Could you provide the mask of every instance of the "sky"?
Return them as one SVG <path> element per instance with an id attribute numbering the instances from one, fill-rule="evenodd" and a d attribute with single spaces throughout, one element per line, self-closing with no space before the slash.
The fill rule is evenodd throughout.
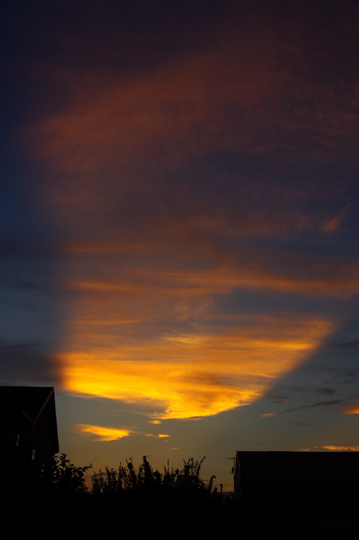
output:
<path id="1" fill-rule="evenodd" d="M 237 450 L 359 450 L 359 274 L 358 209 L 359 5 L 353 1 L 259 1 L 203 0 L 65 1 L 8 1 L 2 16 L 0 88 L 1 103 L 0 294 L 0 385 L 55 386 L 60 448 L 79 467 L 93 462 L 94 469 L 113 467 L 131 457 L 137 466 L 144 454 L 159 471 L 167 462 L 176 469 L 189 457 L 206 458 L 201 471 L 204 479 L 216 474 L 216 484 L 232 489 L 232 460 Z"/>

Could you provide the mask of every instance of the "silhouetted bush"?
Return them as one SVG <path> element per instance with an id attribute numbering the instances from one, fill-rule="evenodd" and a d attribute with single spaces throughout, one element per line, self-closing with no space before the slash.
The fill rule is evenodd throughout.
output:
<path id="1" fill-rule="evenodd" d="M 163 473 L 153 469 L 145 455 L 137 472 L 134 466 L 131 459 L 126 462 L 126 466 L 120 465 L 117 471 L 106 468 L 104 474 L 100 469 L 99 473 L 94 473 L 93 478 L 92 492 L 94 496 L 115 497 L 142 497 L 146 498 L 150 495 L 152 501 L 158 498 L 170 497 L 175 495 L 178 498 L 184 497 L 186 498 L 191 497 L 209 499 L 212 491 L 214 477 L 213 475 L 207 485 L 200 477 L 200 471 L 204 458 L 199 462 L 191 458 L 187 461 L 184 461 L 184 465 L 182 469 L 170 469 L 168 463 Z"/>
<path id="2" fill-rule="evenodd" d="M 204 458 L 200 462 L 192 459 L 184 460 L 182 469 L 173 469 L 167 464 L 162 473 L 153 469 L 144 455 L 141 465 L 136 471 L 131 459 L 120 465 L 117 470 L 106 468 L 104 472 L 93 473 L 93 480 L 91 501 L 99 515 L 113 515 L 122 516 L 121 529 L 124 534 L 156 534 L 156 538 L 177 538 L 194 534 L 205 534 L 211 539 L 215 532 L 222 533 L 226 530 L 230 531 L 229 522 L 232 518 L 234 506 L 229 504 L 229 500 L 225 501 L 213 486 L 214 476 L 207 482 L 201 479 L 200 473 Z M 107 528 L 107 535 L 112 533 Z M 224 521 L 226 513 L 228 518 Z"/>
<path id="3" fill-rule="evenodd" d="M 129 537 L 139 538 L 153 534 L 158 540 L 162 538 L 205 537 L 209 539 L 232 535 L 243 539 L 274 536 L 279 539 L 337 538 L 327 528 L 324 535 L 307 521 L 301 519 L 300 512 L 288 512 L 281 506 L 240 504 L 232 496 L 222 496 L 213 486 L 214 476 L 207 482 L 201 479 L 200 474 L 204 458 L 200 462 L 191 458 L 183 462 L 183 469 L 173 469 L 167 464 L 162 472 L 154 470 L 145 456 L 137 470 L 130 458 L 125 465 L 120 464 L 117 470 L 106 468 L 104 472 L 92 473 L 92 488 L 87 487 L 85 479 L 92 466 L 76 467 L 64 453 L 45 458 L 29 459 L 29 453 L 15 452 L 4 461 L 4 471 L 1 477 L 1 489 L 4 501 L 2 510 L 7 522 L 14 523 L 19 536 L 36 531 L 36 538 L 63 538 L 67 536 L 78 538 L 97 539 L 103 537 L 110 539 Z M 340 531 L 342 539 L 354 538 L 351 531 Z"/>
<path id="4" fill-rule="evenodd" d="M 130 459 L 116 470 L 106 468 L 104 472 L 92 473 L 92 488 L 87 488 L 85 480 L 91 465 L 76 468 L 64 453 L 45 458 L 29 459 L 28 454 L 24 457 L 20 453 L 9 456 L 5 473 L 2 477 L 2 491 L 7 495 L 5 511 L 10 520 L 17 522 L 19 532 L 28 533 L 36 515 L 36 529 L 38 538 L 44 536 L 51 530 L 59 537 L 64 536 L 70 528 L 73 534 L 94 538 L 100 535 L 113 538 L 129 534 L 138 535 L 155 531 L 157 539 L 169 535 L 173 538 L 178 538 L 190 530 L 200 533 L 206 530 L 214 531 L 215 521 L 222 512 L 224 507 L 222 498 L 213 487 L 214 475 L 208 483 L 199 478 L 204 458 L 199 462 L 191 458 L 183 462 L 183 468 L 174 470 L 167 464 L 162 473 L 153 469 L 145 456 L 137 470 Z M 121 535 L 118 527 L 121 522 Z"/>

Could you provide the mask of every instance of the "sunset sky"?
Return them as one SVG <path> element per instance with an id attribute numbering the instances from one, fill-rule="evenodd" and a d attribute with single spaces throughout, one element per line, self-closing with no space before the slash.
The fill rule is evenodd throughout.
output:
<path id="1" fill-rule="evenodd" d="M 312 450 L 359 449 L 359 218 L 359 4 L 353 1 L 264 1 L 188 0 L 78 1 L 12 1 L 2 15 L 1 119 L 0 306 L 0 385 L 55 386 L 60 448 L 77 466 L 93 462 L 94 468 L 114 467 L 131 456 L 136 466 L 145 454 L 154 467 L 181 466 L 183 459 L 206 457 L 202 476 L 217 475 L 216 483 L 232 489 L 231 460 L 237 450 Z"/>

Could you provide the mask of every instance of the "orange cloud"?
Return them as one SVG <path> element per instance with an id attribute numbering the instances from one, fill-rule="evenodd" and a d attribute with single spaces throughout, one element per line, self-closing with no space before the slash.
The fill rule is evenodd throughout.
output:
<path id="1" fill-rule="evenodd" d="M 291 370 L 301 362 L 316 348 L 331 329 L 331 325 L 327 321 L 309 319 L 303 320 L 275 319 L 258 318 L 253 326 L 239 326 L 229 331 L 222 327 L 214 333 L 173 333 L 150 338 L 143 334 L 133 339 L 130 331 L 128 340 L 114 333 L 92 332 L 91 328 L 87 329 L 88 339 L 74 327 L 71 339 L 68 343 L 68 351 L 60 356 L 63 383 L 66 390 L 72 393 L 116 399 L 145 409 L 150 417 L 158 419 L 202 417 L 216 414 L 254 401 L 262 396 L 278 377 Z"/>
<path id="2" fill-rule="evenodd" d="M 349 206 L 347 206 L 343 209 L 337 214 L 331 218 L 323 222 L 322 229 L 324 232 L 328 233 L 332 233 L 337 231 L 341 228 L 347 212 L 349 208 Z"/>
<path id="3" fill-rule="evenodd" d="M 149 69 L 135 62 L 131 70 L 105 72 L 82 68 L 79 74 L 67 55 L 55 65 L 36 70 L 36 77 L 53 77 L 57 87 L 69 88 L 68 102 L 51 108 L 17 134 L 23 147 L 42 172 L 43 181 L 38 185 L 38 203 L 72 239 L 59 249 L 66 260 L 65 288 L 69 299 L 64 317 L 64 342 L 59 353 L 64 387 L 71 392 L 120 400 L 147 407 L 154 418 L 183 418 L 207 416 L 255 401 L 281 376 L 300 364 L 333 329 L 331 323 L 316 316 L 296 317 L 291 314 L 261 316 L 223 315 L 216 310 L 216 300 L 239 290 L 346 297 L 359 292 L 358 264 L 349 260 L 251 244 L 252 238 L 278 236 L 285 238 L 304 231 L 328 233 L 340 230 L 347 210 L 319 211 L 317 202 L 335 201 L 350 180 L 339 178 L 329 181 L 312 172 L 312 165 L 341 160 L 358 162 L 356 145 L 358 98 L 355 86 L 335 81 L 326 88 L 317 78 L 323 54 L 293 17 L 284 24 L 257 14 L 246 25 L 236 10 L 213 32 L 194 49 L 180 50 Z M 310 165 L 297 182 L 294 170 L 305 164 Z"/>
<path id="4" fill-rule="evenodd" d="M 85 253 L 70 253 L 67 290 L 71 293 L 62 351 L 58 356 L 64 386 L 69 392 L 120 400 L 146 410 L 150 418 L 188 418 L 208 416 L 250 403 L 264 395 L 279 377 L 293 369 L 311 354 L 334 328 L 330 321 L 318 317 L 298 315 L 288 312 L 262 315 L 222 312 L 218 311 L 217 301 L 242 288 L 266 291 L 292 292 L 318 295 L 348 293 L 357 287 L 358 279 L 353 267 L 349 267 L 337 281 L 323 278 L 321 266 L 316 258 L 315 275 L 309 270 L 296 277 L 285 278 L 256 266 L 250 262 L 202 269 L 177 267 L 171 260 L 156 267 L 154 263 L 143 270 L 122 259 L 115 250 L 99 256 L 87 249 Z"/>
<path id="5" fill-rule="evenodd" d="M 164 434 L 160 434 L 156 435 L 152 434 L 146 434 L 147 437 L 165 438 L 169 438 L 170 436 L 171 435 Z"/>
<path id="6" fill-rule="evenodd" d="M 71 291 L 87 296 L 95 301 L 101 296 L 105 297 L 110 307 L 114 298 L 121 298 L 122 305 L 130 308 L 126 313 L 126 319 L 114 318 L 116 324 L 135 322 L 138 313 L 134 319 L 129 304 L 136 298 L 136 304 L 141 303 L 146 314 L 146 302 L 152 303 L 155 296 L 159 302 L 175 302 L 179 304 L 181 300 L 183 305 L 189 300 L 196 303 L 207 303 L 213 295 L 227 295 L 242 288 L 289 293 L 330 296 L 351 296 L 359 291 L 359 278 L 358 265 L 354 263 L 310 257 L 300 261 L 301 274 L 297 272 L 298 262 L 294 256 L 288 265 L 289 269 L 285 275 L 279 265 L 271 271 L 262 269 L 261 259 L 257 260 L 257 268 L 251 260 L 241 263 L 219 264 L 204 270 L 193 269 L 189 270 L 176 269 L 168 270 L 165 262 L 159 269 L 149 264 L 145 269 L 124 267 L 113 276 L 116 261 L 120 267 L 121 259 L 109 254 L 107 258 L 111 263 L 105 262 L 102 267 L 102 272 L 109 272 L 107 280 L 83 279 L 83 273 L 80 268 L 80 277 L 76 279 L 78 269 L 74 268 L 74 278 L 65 286 Z M 88 267 L 93 263 L 89 257 Z M 264 254 L 263 264 L 267 261 Z"/>
<path id="7" fill-rule="evenodd" d="M 315 60 L 295 22 L 288 19 L 284 25 L 257 17 L 250 20 L 250 26 L 243 26 L 241 14 L 234 13 L 234 19 L 228 17 L 202 45 L 191 53 L 187 48 L 149 70 L 138 67 L 129 73 L 102 73 L 101 79 L 96 70 L 76 71 L 68 57 L 59 59 L 59 66 L 42 66 L 47 79 L 52 72 L 57 85 L 70 88 L 68 105 L 57 112 L 55 103 L 50 116 L 44 116 L 22 130 L 21 137 L 28 154 L 43 169 L 44 179 L 38 194 L 43 206 L 53 216 L 70 226 L 82 227 L 86 233 L 95 232 L 105 238 L 116 229 L 119 237 L 134 235 L 134 227 L 121 226 L 121 216 L 134 215 L 143 221 L 138 238 L 149 230 L 152 236 L 164 234 L 162 224 L 178 230 L 188 221 L 186 232 L 191 237 L 194 220 L 215 223 L 216 228 L 224 222 L 230 222 L 235 233 L 266 234 L 288 231 L 317 230 L 331 231 L 338 227 L 340 219 L 333 218 L 328 221 L 302 206 L 309 198 L 326 200 L 332 196 L 325 180 L 304 178 L 288 187 L 275 180 L 254 178 L 251 173 L 219 171 L 207 159 L 215 155 L 221 164 L 224 155 L 244 155 L 270 163 L 280 148 L 280 163 L 322 162 L 333 155 L 333 138 L 336 146 L 336 157 L 342 153 L 348 161 L 348 142 L 356 139 L 358 98 L 354 85 L 331 84 L 326 93 L 316 79 L 312 64 Z M 205 181 L 200 183 L 197 195 L 193 196 L 194 185 L 185 178 L 194 168 Z M 160 213 L 149 211 L 146 202 L 162 201 Z M 175 181 L 171 175 L 175 171 L 181 171 L 181 181 Z M 335 186 L 338 190 L 345 180 L 339 178 Z M 357 152 L 353 147 L 350 157 L 357 160 Z M 134 197 L 140 200 L 130 209 Z"/>
<path id="8" fill-rule="evenodd" d="M 98 441 L 111 441 L 118 440 L 122 438 L 126 437 L 134 433 L 132 430 L 125 429 L 121 429 L 109 428 L 101 426 L 85 424 L 77 424 L 75 428 L 78 433 L 88 433 L 92 434 L 96 436 Z"/>
<path id="9" fill-rule="evenodd" d="M 337 446 L 330 445 L 326 446 L 322 446 L 321 448 L 327 449 L 333 451 L 359 451 L 359 446 Z"/>
<path id="10" fill-rule="evenodd" d="M 359 405 L 349 405 L 340 411 L 343 413 L 346 414 L 359 414 Z"/>

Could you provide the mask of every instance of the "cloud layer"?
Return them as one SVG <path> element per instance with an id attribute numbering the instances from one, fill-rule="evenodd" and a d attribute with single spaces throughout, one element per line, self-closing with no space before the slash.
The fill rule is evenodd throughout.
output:
<path id="1" fill-rule="evenodd" d="M 31 106 L 11 135 L 13 146 L 24 158 L 31 173 L 30 205 L 52 226 L 38 235 L 50 235 L 53 260 L 61 261 L 61 271 L 50 269 L 55 275 L 57 321 L 62 337 L 51 344 L 48 365 L 67 393 L 118 400 L 154 419 L 207 417 L 254 402 L 269 393 L 277 381 L 312 357 L 346 318 L 352 317 L 359 288 L 357 229 L 357 206 L 359 74 L 354 70 L 359 50 L 357 36 L 359 10 L 351 3 L 304 2 L 280 3 L 275 11 L 258 1 L 253 8 L 236 2 L 203 2 L 170 6 L 161 1 L 152 3 L 136 2 L 128 9 L 105 2 L 99 13 L 91 1 L 85 9 L 81 2 L 73 8 L 78 17 L 64 24 L 61 6 L 41 13 L 33 25 L 14 26 L 15 35 L 25 32 L 31 44 L 20 56 L 15 47 L 11 57 L 23 66 L 20 77 L 26 80 Z M 107 440 L 128 435 L 84 423 L 81 428 Z M 45 284 L 46 277 L 20 282 Z M 3 287 L 6 292 L 15 288 L 8 278 Z"/>

